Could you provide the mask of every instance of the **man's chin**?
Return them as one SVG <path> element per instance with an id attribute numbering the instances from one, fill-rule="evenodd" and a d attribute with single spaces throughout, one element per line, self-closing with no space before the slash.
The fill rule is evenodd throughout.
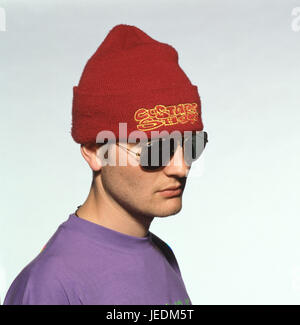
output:
<path id="1" fill-rule="evenodd" d="M 159 211 L 161 212 L 157 214 L 156 217 L 162 218 L 178 214 L 181 210 L 182 209 L 182 205 L 180 204 L 181 205 L 177 207 L 179 208 L 167 209 L 164 211 Z"/>

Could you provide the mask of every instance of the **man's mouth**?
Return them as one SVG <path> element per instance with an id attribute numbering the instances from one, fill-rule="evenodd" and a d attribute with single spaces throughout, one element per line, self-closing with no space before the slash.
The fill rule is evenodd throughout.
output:
<path id="1" fill-rule="evenodd" d="M 164 196 L 165 197 L 169 197 L 178 196 L 182 194 L 182 187 L 180 186 L 178 187 L 173 187 L 173 189 L 171 188 L 166 189 L 162 191 L 159 191 L 160 195 Z"/>

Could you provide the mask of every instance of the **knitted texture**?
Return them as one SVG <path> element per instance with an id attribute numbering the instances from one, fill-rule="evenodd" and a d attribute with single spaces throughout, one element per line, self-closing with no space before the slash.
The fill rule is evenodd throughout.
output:
<path id="1" fill-rule="evenodd" d="M 193 85 L 178 64 L 178 52 L 168 44 L 156 41 L 140 29 L 134 26 L 124 24 L 120 24 L 111 29 L 104 40 L 86 64 L 81 76 L 78 86 L 73 87 L 72 125 L 71 134 L 76 143 L 95 143 L 98 132 L 108 130 L 113 132 L 117 141 L 119 137 L 119 123 L 127 123 L 127 138 L 131 131 L 144 131 L 149 139 L 152 131 L 161 131 L 165 130 L 170 133 L 174 130 L 179 130 L 182 134 L 185 130 L 198 131 L 204 130 L 201 115 L 201 104 L 197 86 Z"/>

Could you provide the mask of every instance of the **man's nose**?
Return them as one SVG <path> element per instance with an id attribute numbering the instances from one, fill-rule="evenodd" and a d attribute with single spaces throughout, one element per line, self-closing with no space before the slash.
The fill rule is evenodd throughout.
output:
<path id="1" fill-rule="evenodd" d="M 174 154 L 172 158 L 169 162 L 165 167 L 164 169 L 167 174 L 173 174 L 178 176 L 179 177 L 186 177 L 191 167 L 191 166 L 186 163 L 184 159 L 184 150 L 182 146 L 178 145 Z"/>

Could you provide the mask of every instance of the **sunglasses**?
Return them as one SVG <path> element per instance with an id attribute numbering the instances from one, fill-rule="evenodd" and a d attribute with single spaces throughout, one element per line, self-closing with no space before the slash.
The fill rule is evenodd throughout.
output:
<path id="1" fill-rule="evenodd" d="M 183 137 L 179 136 L 171 137 L 162 137 L 149 141 L 146 143 L 139 143 L 138 146 L 140 148 L 139 152 L 134 151 L 129 149 L 118 142 L 118 146 L 126 150 L 134 155 L 139 161 L 140 166 L 145 170 L 155 170 L 162 167 L 167 165 L 174 155 L 179 145 L 183 147 L 184 151 L 184 159 L 187 165 L 191 165 L 193 161 L 197 160 L 201 155 L 208 141 L 208 135 L 206 131 L 199 131 Z"/>

